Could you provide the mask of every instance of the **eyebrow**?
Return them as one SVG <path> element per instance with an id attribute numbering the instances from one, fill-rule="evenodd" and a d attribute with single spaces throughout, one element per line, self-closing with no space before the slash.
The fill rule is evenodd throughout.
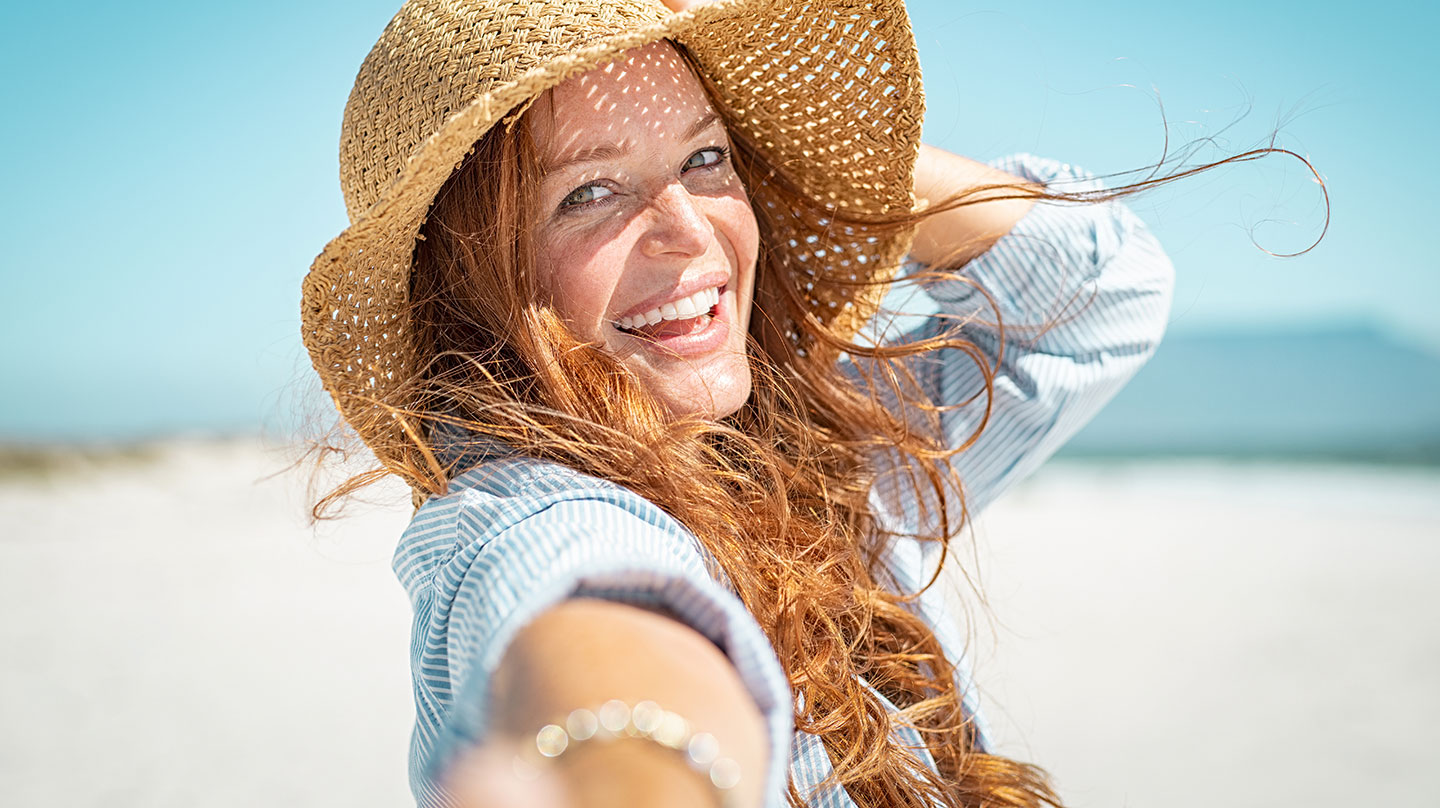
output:
<path id="1" fill-rule="evenodd" d="M 624 155 L 625 150 L 615 145 L 608 144 L 585 147 L 563 156 L 551 163 L 542 164 L 542 169 L 547 173 L 551 173 L 580 164 L 618 159 Z M 691 141 L 719 121 L 721 116 L 712 109 L 690 124 L 683 134 L 683 141 Z"/>

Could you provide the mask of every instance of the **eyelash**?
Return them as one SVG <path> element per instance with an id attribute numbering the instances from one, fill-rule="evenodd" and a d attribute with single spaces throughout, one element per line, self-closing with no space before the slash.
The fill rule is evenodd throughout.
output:
<path id="1" fill-rule="evenodd" d="M 606 204 L 606 200 L 612 198 L 614 194 L 591 201 L 566 204 L 565 200 L 579 192 L 592 187 L 605 187 L 602 183 L 596 182 L 580 186 L 569 192 L 561 201 L 558 212 L 562 214 L 591 208 L 595 206 Z M 714 170 L 728 165 L 731 157 L 731 149 L 727 146 L 710 146 L 698 150 L 683 161 L 688 162 L 696 156 L 708 151 L 719 152 L 720 159 L 713 163 L 696 167 L 684 172 L 695 171 Z"/>

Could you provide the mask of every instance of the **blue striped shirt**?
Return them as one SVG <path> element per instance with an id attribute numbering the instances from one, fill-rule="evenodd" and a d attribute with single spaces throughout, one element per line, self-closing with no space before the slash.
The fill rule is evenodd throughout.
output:
<path id="1" fill-rule="evenodd" d="M 653 504 L 621 486 L 545 462 L 514 456 L 490 460 L 454 478 L 447 493 L 423 504 L 399 543 L 393 565 L 415 608 L 411 658 L 417 718 L 411 747 L 411 784 L 419 806 L 447 805 L 434 778 L 454 753 L 486 737 L 489 681 L 515 632 L 540 613 L 568 597 L 597 597 L 663 609 L 716 643 L 728 656 L 768 723 L 772 747 L 766 779 L 770 806 L 783 806 L 787 774 L 815 808 L 853 808 L 843 787 L 817 788 L 832 770 L 820 739 L 793 729 L 793 697 L 767 638 L 736 597 L 708 574 L 704 551 L 689 531 Z M 974 445 L 953 459 L 972 515 L 1037 467 L 1104 405 L 1152 353 L 1165 328 L 1173 283 L 1171 264 L 1139 220 L 1124 206 L 1040 204 L 962 273 L 976 285 L 946 280 L 925 290 L 938 312 L 899 340 L 935 335 L 962 317 L 964 335 L 999 363 L 990 421 Z M 939 421 L 945 438 L 956 445 L 970 436 L 985 411 L 982 372 L 966 354 L 943 350 L 916 360 L 913 371 L 933 401 L 955 405 Z M 930 532 L 922 514 L 932 514 L 877 457 L 879 476 L 870 501 L 882 526 L 900 533 Z M 942 593 L 932 588 L 916 605 L 957 667 L 958 685 L 985 738 L 956 620 L 946 614 Z M 939 560 L 939 545 L 902 538 L 894 542 L 885 561 L 896 588 L 912 593 L 929 581 Z M 1098 181 L 1066 165 L 1022 154 L 996 162 L 1000 169 L 1063 190 L 1100 188 Z M 933 766 L 915 730 L 896 724 L 894 734 Z M 1003 354 L 994 325 L 995 313 L 977 286 L 992 296 L 1006 329 Z M 883 335 L 887 321 L 872 322 L 869 333 Z"/>

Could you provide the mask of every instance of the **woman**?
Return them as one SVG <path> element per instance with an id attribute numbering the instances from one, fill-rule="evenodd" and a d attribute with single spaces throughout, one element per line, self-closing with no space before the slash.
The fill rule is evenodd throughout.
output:
<path id="1" fill-rule="evenodd" d="M 1168 312 L 1171 267 L 1140 224 L 1118 205 L 1034 205 L 1035 200 L 1103 198 L 1100 186 L 1061 164 L 1021 157 L 993 169 L 919 145 L 919 69 L 902 4 L 883 0 L 800 4 L 721 2 L 676 14 L 654 1 L 515 3 L 409 0 L 366 60 L 347 108 L 340 155 L 351 226 L 319 256 L 305 284 L 305 343 L 340 412 L 384 464 L 334 496 L 393 472 L 411 483 L 419 506 L 394 562 L 415 606 L 412 785 L 420 805 L 784 805 L 1043 805 L 1057 802 L 1039 769 L 988 753 L 953 621 L 930 586 L 964 518 L 1040 463 L 1114 393 L 1154 349 Z M 908 282 L 922 285 L 941 311 L 908 335 L 871 316 L 908 252 Z"/>

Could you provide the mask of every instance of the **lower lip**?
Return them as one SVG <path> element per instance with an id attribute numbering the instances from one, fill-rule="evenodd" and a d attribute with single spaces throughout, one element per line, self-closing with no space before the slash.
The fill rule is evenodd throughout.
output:
<path id="1" fill-rule="evenodd" d="M 695 357 L 711 353 L 722 347 L 728 338 L 731 326 L 726 303 L 726 294 L 728 290 L 722 290 L 720 301 L 713 307 L 714 313 L 710 318 L 710 323 L 700 330 L 681 335 L 652 339 L 622 331 L 620 332 L 640 343 L 643 347 L 679 357 Z"/>

